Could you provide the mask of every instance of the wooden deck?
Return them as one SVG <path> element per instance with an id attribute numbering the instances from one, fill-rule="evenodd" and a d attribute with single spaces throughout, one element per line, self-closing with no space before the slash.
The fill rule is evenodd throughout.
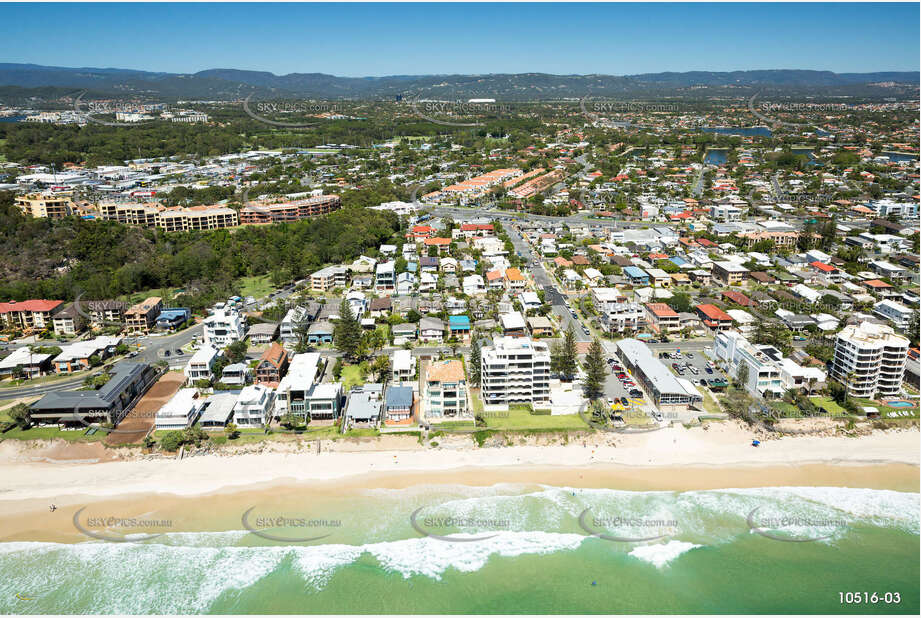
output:
<path id="1" fill-rule="evenodd" d="M 154 384 L 129 413 L 119 424 L 116 431 L 110 432 L 104 442 L 110 445 L 140 443 L 155 424 L 156 413 L 179 389 L 185 383 L 185 375 L 180 372 L 170 371 L 165 374 Z"/>

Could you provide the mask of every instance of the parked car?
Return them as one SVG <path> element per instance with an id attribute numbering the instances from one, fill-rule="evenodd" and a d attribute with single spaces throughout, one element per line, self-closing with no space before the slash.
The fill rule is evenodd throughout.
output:
<path id="1" fill-rule="evenodd" d="M 627 406 L 629 406 L 629 400 L 625 397 L 621 397 L 620 400 L 621 404 L 626 407 Z"/>
<path id="2" fill-rule="evenodd" d="M 713 371 L 709 366 L 705 368 L 706 373 L 711 374 L 713 373 Z"/>
<path id="3" fill-rule="evenodd" d="M 642 399 L 643 395 L 641 391 L 637 389 L 631 389 L 628 394 L 632 397 Z"/>
<path id="4" fill-rule="evenodd" d="M 694 358 L 694 357 L 693 353 L 689 352 L 685 354 L 688 359 L 690 359 Z"/>

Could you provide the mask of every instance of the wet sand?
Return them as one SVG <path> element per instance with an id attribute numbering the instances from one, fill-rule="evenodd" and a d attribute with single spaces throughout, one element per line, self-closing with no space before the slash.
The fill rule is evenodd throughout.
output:
<path id="1" fill-rule="evenodd" d="M 288 512 L 309 505 L 312 513 L 329 516 L 350 499 L 374 489 L 397 489 L 454 486 L 486 487 L 501 484 L 582 488 L 606 488 L 639 491 L 680 491 L 735 488 L 801 486 L 864 488 L 919 492 L 919 468 L 911 464 L 812 464 L 769 466 L 731 466 L 634 467 L 609 464 L 596 464 L 591 466 L 566 468 L 533 466 L 490 468 L 469 468 L 437 472 L 415 471 L 376 472 L 359 477 L 295 482 L 284 480 L 247 487 L 226 488 L 195 496 L 160 493 L 139 493 L 115 498 L 74 494 L 53 500 L 43 499 L 14 500 L 7 494 L 0 499 L 0 542 L 18 541 L 81 542 L 90 538 L 78 528 L 90 517 L 142 518 L 169 522 L 169 527 L 125 528 L 124 533 L 184 532 L 242 530 L 241 516 L 248 508 L 256 506 Z M 78 513 L 78 525 L 74 525 L 74 515 Z"/>

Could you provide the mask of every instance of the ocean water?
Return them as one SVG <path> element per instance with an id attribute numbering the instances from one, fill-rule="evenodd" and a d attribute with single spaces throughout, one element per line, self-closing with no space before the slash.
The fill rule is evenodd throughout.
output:
<path id="1" fill-rule="evenodd" d="M 214 531 L 169 531 L 152 539 L 130 542 L 91 540 L 70 544 L 21 541 L 0 543 L 0 612 L 7 613 L 611 613 L 919 613 L 919 494 L 883 490 L 800 487 L 690 491 L 631 491 L 524 485 L 498 485 L 490 487 L 442 486 L 367 490 L 334 499 L 306 494 L 284 502 L 255 505 L 236 527 L 226 525 L 237 517 L 228 513 Z M 841 592 L 879 594 L 878 603 L 841 603 Z M 279 516 L 290 518 L 290 525 L 268 526 Z M 305 518 L 319 525 L 304 528 Z M 267 539 L 251 530 L 283 539 Z"/>

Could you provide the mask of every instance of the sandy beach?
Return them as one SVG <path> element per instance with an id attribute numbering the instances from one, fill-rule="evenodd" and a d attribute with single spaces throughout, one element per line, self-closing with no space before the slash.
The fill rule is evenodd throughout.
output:
<path id="1" fill-rule="evenodd" d="M 715 479 L 728 469 L 765 468 L 790 469 L 784 480 L 786 484 L 802 475 L 802 467 L 809 464 L 858 466 L 900 464 L 911 470 L 909 491 L 918 491 L 919 435 L 918 430 L 878 431 L 860 436 L 794 436 L 763 440 L 760 448 L 751 447 L 752 432 L 738 423 L 716 423 L 706 429 L 677 426 L 646 434 L 620 435 L 596 433 L 567 443 L 526 443 L 522 445 L 473 448 L 469 436 L 441 436 L 438 448 L 423 446 L 410 436 L 324 442 L 319 454 L 314 443 L 273 444 L 272 450 L 251 454 L 195 456 L 180 461 L 173 459 L 106 460 L 100 453 L 113 457 L 113 452 L 86 444 L 67 451 L 71 459 L 55 458 L 54 447 L 27 446 L 9 441 L 0 444 L 0 463 L 4 476 L 0 504 L 32 500 L 68 502 L 68 497 L 103 498 L 137 494 L 201 495 L 222 490 L 242 489 L 275 484 L 315 482 L 341 484 L 354 481 L 373 486 L 368 480 L 381 476 L 427 477 L 438 481 L 459 470 L 478 471 L 470 475 L 475 484 L 534 480 L 524 469 L 542 469 L 545 479 L 568 470 L 597 471 L 607 468 L 632 469 L 635 476 L 654 478 L 656 468 L 670 468 L 678 473 L 670 475 L 676 485 L 688 486 L 681 478 Z"/>

